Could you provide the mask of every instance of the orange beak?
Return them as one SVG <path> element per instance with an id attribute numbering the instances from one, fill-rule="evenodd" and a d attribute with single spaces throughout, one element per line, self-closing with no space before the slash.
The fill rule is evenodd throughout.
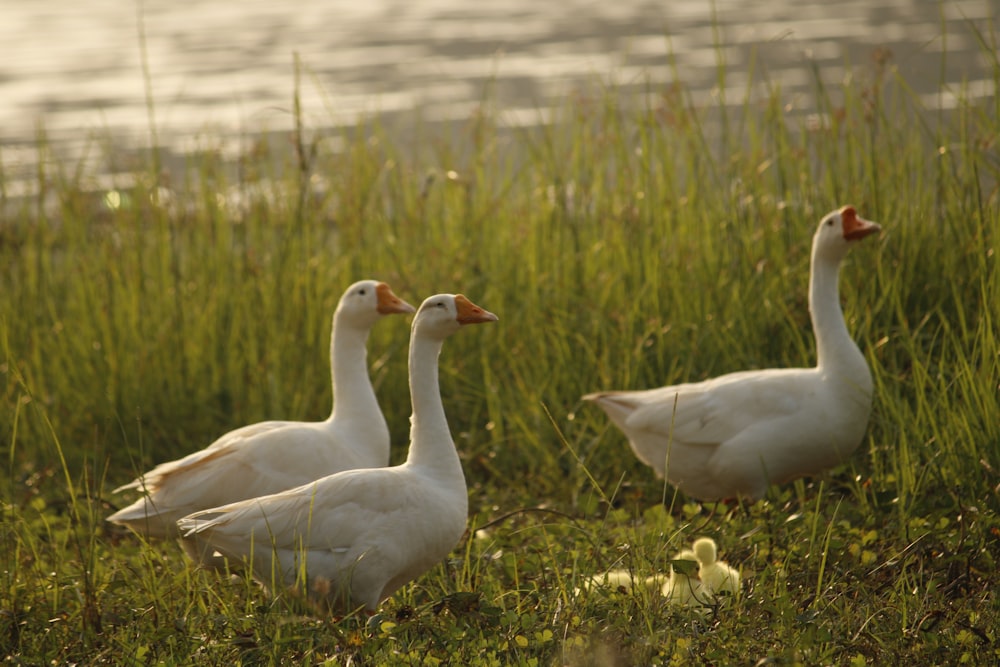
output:
<path id="1" fill-rule="evenodd" d="M 455 296 L 455 303 L 457 311 L 457 320 L 461 325 L 491 322 L 498 321 L 498 317 L 494 314 L 481 308 L 470 301 L 463 295 L 459 294 Z"/>
<path id="2" fill-rule="evenodd" d="M 866 220 L 857 216 L 855 209 L 851 206 L 844 206 L 841 211 L 843 235 L 846 241 L 854 241 L 862 239 L 870 234 L 877 233 L 881 230 L 881 226 L 874 222 Z"/>
<path id="3" fill-rule="evenodd" d="M 391 289 L 386 283 L 381 282 L 376 286 L 377 302 L 377 311 L 381 314 L 407 314 L 415 312 L 415 308 L 395 295 Z"/>

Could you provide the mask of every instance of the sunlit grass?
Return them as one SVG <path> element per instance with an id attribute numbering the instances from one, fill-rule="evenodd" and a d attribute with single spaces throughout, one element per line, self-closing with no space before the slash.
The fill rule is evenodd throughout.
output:
<path id="1" fill-rule="evenodd" d="M 13 663 L 180 663 L 615 664 L 751 663 L 763 658 L 803 664 L 992 663 L 998 658 L 997 552 L 1000 541 L 1000 362 L 996 246 L 1000 223 L 997 97 L 967 98 L 948 116 L 927 112 L 882 54 L 837 85 L 817 78 L 813 98 L 791 100 L 763 80 L 737 108 L 697 107 L 681 84 L 630 99 L 613 90 L 580 92 L 552 125 L 514 130 L 490 107 L 447 132 L 426 131 L 424 142 L 403 141 L 371 120 L 331 138 L 302 126 L 287 145 L 255 141 L 236 165 L 224 161 L 207 145 L 179 174 L 137 164 L 115 189 L 93 189 L 96 175 L 43 159 L 36 199 L 3 201 L 0 254 L 4 466 L 0 566 L 0 649 Z M 498 327 L 448 341 L 441 359 L 443 396 L 470 486 L 471 533 L 447 561 L 392 598 L 374 618 L 316 619 L 293 600 L 268 597 L 246 578 L 190 570 L 174 544 L 144 543 L 102 521 L 123 499 L 109 492 L 139 471 L 202 447 L 230 428 L 270 418 L 321 419 L 330 409 L 328 350 L 330 316 L 344 286 L 363 277 L 380 278 L 413 304 L 438 291 L 460 291 L 500 316 Z M 738 508 L 691 503 L 635 461 L 623 439 L 580 395 L 601 388 L 644 388 L 741 369 L 815 363 L 806 299 L 810 237 L 821 214 L 848 202 L 885 229 L 852 251 L 841 273 L 845 314 L 876 378 L 874 414 L 865 443 L 848 464 L 824 477 L 773 489 L 765 502 Z M 717 539 L 723 558 L 744 570 L 744 591 L 703 614 L 673 607 L 643 589 L 575 594 L 583 578 L 615 566 L 648 576 L 701 533 Z M 369 345 L 373 377 L 402 461 L 407 433 L 406 328 L 395 321 L 375 328 Z"/>

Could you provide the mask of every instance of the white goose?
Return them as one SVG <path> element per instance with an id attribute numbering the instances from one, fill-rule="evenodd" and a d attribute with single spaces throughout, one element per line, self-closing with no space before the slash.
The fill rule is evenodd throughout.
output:
<path id="1" fill-rule="evenodd" d="M 704 381 L 641 391 L 614 391 L 589 394 L 582 398 L 598 403 L 627 437 L 637 457 L 689 496 L 704 500 L 728 499 L 742 496 L 759 500 L 770 483 L 781 483 L 827 469 L 845 460 L 860 444 L 871 412 L 873 384 L 865 359 L 848 332 L 840 306 L 838 292 L 839 267 L 852 243 L 880 230 L 880 225 L 858 217 L 854 208 L 846 206 L 823 217 L 813 238 L 809 294 L 809 306 L 817 346 L 818 362 L 816 368 L 759 370 L 734 373 Z"/>
<path id="2" fill-rule="evenodd" d="M 137 489 L 145 495 L 107 518 L 110 522 L 128 526 L 150 538 L 180 537 L 175 521 L 192 512 L 287 489 L 342 470 L 389 465 L 389 432 L 369 378 L 366 359 L 366 344 L 371 328 L 384 315 L 414 313 L 414 307 L 398 298 L 387 284 L 369 279 L 352 284 L 341 297 L 333 318 L 331 338 L 332 383 L 335 401 L 331 417 L 321 422 L 269 421 L 246 426 L 225 434 L 203 450 L 174 461 L 160 464 L 134 481 L 115 490 Z"/>
<path id="3" fill-rule="evenodd" d="M 199 541 L 202 550 L 214 549 L 229 559 L 247 562 L 258 581 L 272 590 L 282 588 L 306 594 L 316 605 L 339 615 L 361 607 L 372 613 L 385 598 L 444 559 L 462 537 L 466 526 L 468 498 L 464 475 L 450 432 L 439 389 L 438 359 L 444 340 L 464 325 L 496 321 L 498 317 L 476 306 L 463 296 L 443 294 L 425 299 L 413 321 L 409 357 L 409 377 L 412 406 L 410 445 L 407 461 L 399 466 L 342 472 L 282 493 L 256 498 L 196 513 L 177 522 L 186 538 Z"/>

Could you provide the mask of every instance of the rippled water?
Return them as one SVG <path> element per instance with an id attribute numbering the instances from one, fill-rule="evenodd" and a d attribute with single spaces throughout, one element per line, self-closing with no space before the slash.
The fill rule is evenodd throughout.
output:
<path id="1" fill-rule="evenodd" d="M 356 121 L 359 114 L 423 108 L 425 119 L 465 117 L 489 84 L 495 102 L 511 122 L 532 118 L 569 90 L 597 79 L 627 86 L 680 80 L 697 93 L 712 94 L 720 57 L 725 60 L 730 101 L 741 101 L 751 66 L 790 93 L 810 90 L 809 60 L 835 82 L 846 64 L 866 64 L 876 48 L 887 48 L 904 76 L 933 104 L 949 104 L 949 96 L 940 94 L 942 80 L 953 87 L 970 80 L 972 93 L 989 90 L 985 53 L 976 42 L 974 29 L 989 35 L 1000 4 L 997 0 L 850 0 L 835 2 L 782 2 L 778 0 L 600 0 L 482 0 L 473 3 L 457 0 L 149 0 L 145 2 L 42 0 L 0 0 L 0 39 L 5 57 L 0 59 L 0 145 L 7 178 L 33 160 L 39 127 L 60 154 L 75 155 L 89 136 L 111 136 L 123 147 L 148 144 L 150 121 L 142 64 L 148 66 L 160 142 L 171 151 L 185 152 L 200 132 L 223 138 L 292 127 L 293 56 L 297 53 L 303 67 L 302 98 L 308 124 L 323 127 Z"/>

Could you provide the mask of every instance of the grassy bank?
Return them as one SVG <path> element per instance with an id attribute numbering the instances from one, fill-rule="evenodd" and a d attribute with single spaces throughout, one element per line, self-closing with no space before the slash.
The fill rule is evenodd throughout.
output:
<path id="1" fill-rule="evenodd" d="M 754 84 L 739 107 L 695 106 L 682 84 L 625 100 L 612 90 L 573 97 L 551 126 L 513 131 L 487 106 L 468 122 L 424 142 L 401 142 L 371 121 L 334 138 L 304 127 L 285 145 L 254 144 L 235 166 L 207 147 L 181 171 L 164 175 L 152 154 L 113 190 L 93 190 L 97 175 L 43 161 L 36 200 L 4 201 L 0 243 L 3 478 L 0 547 L 0 652 L 13 664 L 748 664 L 769 657 L 779 664 L 990 664 L 1000 657 L 997 557 L 1000 547 L 1000 381 L 998 236 L 1000 232 L 1000 65 L 986 44 L 995 95 L 961 101 L 949 115 L 928 112 L 885 60 L 858 64 L 845 82 L 817 81 L 811 99 L 789 99 L 765 81 Z M 443 396 L 469 483 L 472 536 L 443 564 L 387 602 L 378 617 L 334 622 L 300 613 L 293 601 L 268 598 L 250 582 L 189 570 L 174 544 L 145 544 L 106 525 L 103 518 L 126 500 L 109 491 L 151 465 L 199 449 L 230 428 L 265 419 L 321 419 L 330 408 L 328 341 L 331 312 L 344 286 L 362 277 L 378 277 L 412 303 L 440 291 L 462 292 L 500 316 L 499 325 L 449 339 L 441 359 Z M 810 239 L 819 217 L 846 202 L 884 226 L 883 234 L 855 248 L 842 270 L 842 296 L 848 324 L 874 370 L 875 410 L 865 442 L 847 466 L 773 491 L 765 501 L 734 509 L 691 503 L 654 479 L 595 407 L 581 405 L 579 395 L 601 388 L 644 388 L 749 368 L 813 364 L 815 355 L 806 304 Z M 616 565 L 644 575 L 663 569 L 664 559 L 702 533 L 716 537 L 723 556 L 747 577 L 742 594 L 707 614 L 673 608 L 641 591 L 573 594 L 583 577 Z M 389 320 L 375 329 L 370 344 L 373 377 L 394 437 L 393 461 L 404 458 L 407 427 L 406 323 Z M 112 152 L 108 172 L 122 173 Z"/>

